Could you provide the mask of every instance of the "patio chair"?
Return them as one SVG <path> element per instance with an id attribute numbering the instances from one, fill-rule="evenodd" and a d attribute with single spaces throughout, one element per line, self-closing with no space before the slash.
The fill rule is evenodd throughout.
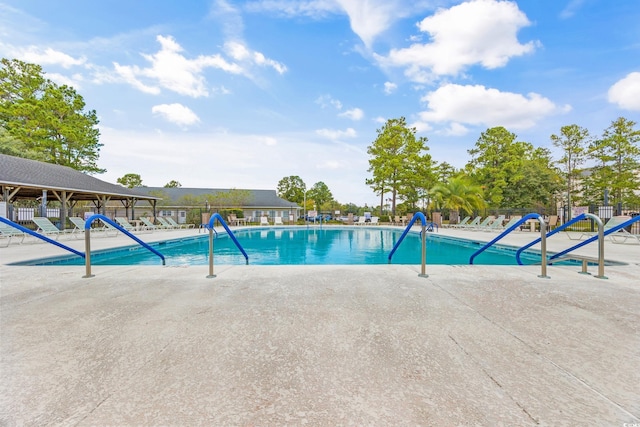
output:
<path id="1" fill-rule="evenodd" d="M 7 244 L 3 247 L 8 247 L 13 237 L 21 237 L 19 244 L 23 243 L 23 242 L 27 234 L 20 230 L 9 225 L 3 222 L 0 222 L 0 238 L 7 238 Z"/>
<path id="2" fill-rule="evenodd" d="M 61 230 L 56 227 L 48 218 L 44 217 L 33 217 L 32 220 L 37 226 L 36 232 L 40 233 L 46 236 L 54 236 L 57 241 L 61 235 L 69 234 L 69 231 L 65 230 Z"/>
<path id="3" fill-rule="evenodd" d="M 623 228 L 617 232 L 609 235 L 610 239 L 613 243 L 620 244 L 628 243 L 627 242 L 628 239 L 631 244 L 640 244 L 640 234 L 634 234 L 628 231 Z"/>
<path id="4" fill-rule="evenodd" d="M 265 216 L 261 216 L 260 219 L 260 225 L 262 226 L 264 225 L 269 226 L 270 224 L 268 219 L 269 218 Z"/>
<path id="5" fill-rule="evenodd" d="M 194 224 L 190 224 L 184 223 L 186 224 L 180 224 L 175 221 L 172 217 L 167 217 L 163 219 L 168 223 L 168 224 L 173 226 L 174 228 L 183 229 L 189 229 L 194 228 Z"/>
<path id="6" fill-rule="evenodd" d="M 131 232 L 136 231 L 136 229 L 133 225 L 128 222 L 127 218 L 121 217 L 115 217 L 114 219 L 117 224 L 127 231 Z"/>
<path id="7" fill-rule="evenodd" d="M 379 221 L 379 217 L 375 216 L 372 216 L 369 224 L 372 225 L 380 225 Z"/>
<path id="8" fill-rule="evenodd" d="M 366 217 L 364 216 L 360 216 L 357 222 L 354 222 L 354 225 L 366 225 Z"/>
<path id="9" fill-rule="evenodd" d="M 282 217 L 276 216 L 274 219 L 274 225 L 284 225 L 282 219 Z"/>

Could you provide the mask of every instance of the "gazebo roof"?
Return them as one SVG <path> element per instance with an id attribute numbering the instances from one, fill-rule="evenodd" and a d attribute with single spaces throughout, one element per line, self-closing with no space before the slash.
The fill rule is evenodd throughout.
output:
<path id="1" fill-rule="evenodd" d="M 99 197 L 107 197 L 111 200 L 127 200 L 131 199 L 146 200 L 158 200 L 158 197 L 151 196 L 145 193 L 106 182 L 68 167 L 27 159 L 0 154 L 0 186 L 2 190 L 9 189 L 12 199 L 35 199 L 42 196 L 43 190 L 58 192 L 66 191 L 68 200 L 72 201 L 87 200 L 94 200 Z"/>

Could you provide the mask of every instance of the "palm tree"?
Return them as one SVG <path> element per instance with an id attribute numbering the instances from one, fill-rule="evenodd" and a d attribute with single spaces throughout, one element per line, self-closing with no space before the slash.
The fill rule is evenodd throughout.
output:
<path id="1" fill-rule="evenodd" d="M 447 182 L 436 184 L 429 192 L 433 200 L 433 204 L 436 209 L 449 209 L 452 211 L 463 211 L 470 215 L 474 212 L 485 208 L 486 203 L 482 196 L 483 192 L 480 186 L 472 184 L 463 176 L 458 177 L 450 177 Z"/>

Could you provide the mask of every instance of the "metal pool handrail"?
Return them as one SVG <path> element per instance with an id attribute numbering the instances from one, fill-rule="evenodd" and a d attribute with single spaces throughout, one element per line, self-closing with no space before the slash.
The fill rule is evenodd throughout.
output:
<path id="1" fill-rule="evenodd" d="M 495 238 L 483 246 L 470 257 L 469 263 L 472 264 L 475 257 L 494 244 L 508 234 L 514 230 L 523 223 L 531 219 L 536 219 L 540 222 L 541 238 L 537 241 L 541 241 L 541 255 L 542 259 L 541 264 L 541 274 L 537 277 L 544 278 L 548 278 L 547 273 L 546 244 L 546 224 L 541 216 L 536 213 L 531 213 L 526 215 Z"/>
<path id="2" fill-rule="evenodd" d="M 208 224 L 209 234 L 209 274 L 206 278 L 215 278 L 216 276 L 214 273 L 214 245 L 213 243 L 214 225 L 215 220 L 217 219 L 226 231 L 232 240 L 244 256 L 246 261 L 247 266 L 249 262 L 248 255 L 238 241 L 235 236 L 219 213 L 214 213 L 211 217 Z"/>
<path id="3" fill-rule="evenodd" d="M 162 259 L 162 265 L 165 265 L 165 257 L 159 252 L 122 227 L 105 216 L 100 214 L 94 214 L 85 221 L 85 252 L 86 254 L 85 259 L 86 273 L 83 278 L 95 277 L 91 273 L 91 251 L 90 247 L 91 227 L 92 222 L 98 219 L 114 227 L 131 238 L 145 248 L 157 255 Z"/>
<path id="4" fill-rule="evenodd" d="M 45 241 L 49 243 L 53 244 L 63 249 L 85 258 L 85 254 L 67 246 L 60 243 L 41 234 L 20 225 L 14 222 L 0 216 L 0 221 L 6 224 L 23 232 Z"/>
<path id="5" fill-rule="evenodd" d="M 596 240 L 599 240 L 599 272 L 597 278 L 607 278 L 604 275 L 604 237 L 608 235 L 616 232 L 640 220 L 640 215 L 632 218 L 625 222 L 610 228 L 605 231 L 601 220 L 597 216 L 590 214 L 585 215 L 597 218 L 598 228 L 598 234 L 597 234 L 578 244 L 564 251 L 557 253 L 550 257 L 550 260 L 557 259 L 572 251 L 590 243 Z"/>
<path id="6" fill-rule="evenodd" d="M 428 276 L 425 271 L 426 271 L 426 227 L 427 223 L 426 218 L 423 213 L 417 212 L 413 217 L 405 229 L 399 240 L 395 244 L 388 257 L 388 263 L 390 264 L 393 255 L 417 219 L 420 218 L 422 226 L 421 233 L 422 238 L 421 263 L 421 272 L 419 275 L 419 277 L 427 278 Z"/>
<path id="7" fill-rule="evenodd" d="M 566 223 L 559 226 L 545 235 L 547 238 L 565 229 L 578 222 L 587 218 L 585 214 L 582 213 Z M 523 246 L 516 251 L 516 260 L 519 265 L 524 265 L 521 260 L 520 256 L 523 251 L 536 244 L 542 240 L 539 238 L 534 240 L 528 244 Z"/>

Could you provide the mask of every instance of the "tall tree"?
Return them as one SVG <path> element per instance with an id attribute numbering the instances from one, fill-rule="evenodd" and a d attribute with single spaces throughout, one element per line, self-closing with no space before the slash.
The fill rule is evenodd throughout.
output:
<path id="1" fill-rule="evenodd" d="M 17 60 L 10 60 L 3 58 L 0 62 L 0 126 L 4 127 L 11 135 L 25 144 L 27 152 L 43 153 L 45 161 L 73 168 L 80 171 L 90 173 L 104 173 L 97 165 L 100 149 L 97 113 L 93 110 L 85 111 L 86 106 L 83 98 L 71 87 L 65 85 L 59 86 L 50 80 L 46 79 L 40 66 Z"/>
<path id="2" fill-rule="evenodd" d="M 165 183 L 164 188 L 177 188 L 182 187 L 181 183 L 175 180 L 170 180 L 166 185 Z"/>
<path id="3" fill-rule="evenodd" d="M 322 209 L 322 206 L 329 202 L 333 201 L 333 196 L 327 185 L 323 182 L 319 181 L 312 186 L 307 195 L 307 199 L 313 199 L 318 209 Z"/>
<path id="4" fill-rule="evenodd" d="M 426 145 L 427 139 L 424 137 L 416 138 L 416 129 L 407 127 L 405 117 L 395 119 L 389 119 L 382 128 L 377 130 L 378 136 L 367 151 L 370 156 L 368 170 L 373 176 L 365 181 L 381 196 L 381 207 L 383 203 L 383 196 L 385 191 L 391 191 L 392 213 L 395 214 L 398 196 L 411 197 L 416 193 L 414 184 L 415 178 L 414 173 L 421 168 L 425 170 L 431 168 L 431 157 L 424 153 L 429 149 Z"/>
<path id="5" fill-rule="evenodd" d="M 141 187 L 142 185 L 142 180 L 140 174 L 129 173 L 119 178 L 117 178 L 117 183 L 124 186 L 128 188 Z"/>
<path id="6" fill-rule="evenodd" d="M 483 186 L 485 199 L 491 206 L 498 207 L 510 206 L 514 201 L 504 197 L 509 194 L 511 188 L 522 180 L 522 168 L 527 152 L 532 148 L 530 144 L 516 141 L 516 135 L 503 127 L 494 127 L 483 132 L 473 148 L 467 151 L 472 157 L 466 166 L 467 172 L 474 181 Z"/>
<path id="7" fill-rule="evenodd" d="M 306 186 L 303 180 L 298 176 L 289 176 L 283 178 L 278 182 L 277 187 L 277 192 L 278 196 L 286 200 L 302 205 L 305 197 Z"/>
<path id="8" fill-rule="evenodd" d="M 609 190 L 614 203 L 629 203 L 630 199 L 634 197 L 634 192 L 640 189 L 640 180 L 637 175 L 640 168 L 640 130 L 634 129 L 635 122 L 621 117 L 611 123 L 611 124 L 604 132 L 601 139 L 592 142 L 589 147 L 588 157 L 597 161 L 596 166 L 591 170 L 591 174 L 586 181 L 588 187 L 586 192 L 591 196 L 591 202 L 602 203 L 605 190 Z"/>
<path id="9" fill-rule="evenodd" d="M 579 167 L 585 162 L 586 148 L 590 141 L 589 131 L 585 128 L 580 127 L 575 124 L 561 127 L 559 135 L 552 134 L 550 138 L 554 146 L 562 149 L 563 155 L 557 162 L 561 166 L 564 176 L 569 218 L 571 220 L 571 213 L 572 199 L 577 191 L 575 184 L 580 172 Z"/>

